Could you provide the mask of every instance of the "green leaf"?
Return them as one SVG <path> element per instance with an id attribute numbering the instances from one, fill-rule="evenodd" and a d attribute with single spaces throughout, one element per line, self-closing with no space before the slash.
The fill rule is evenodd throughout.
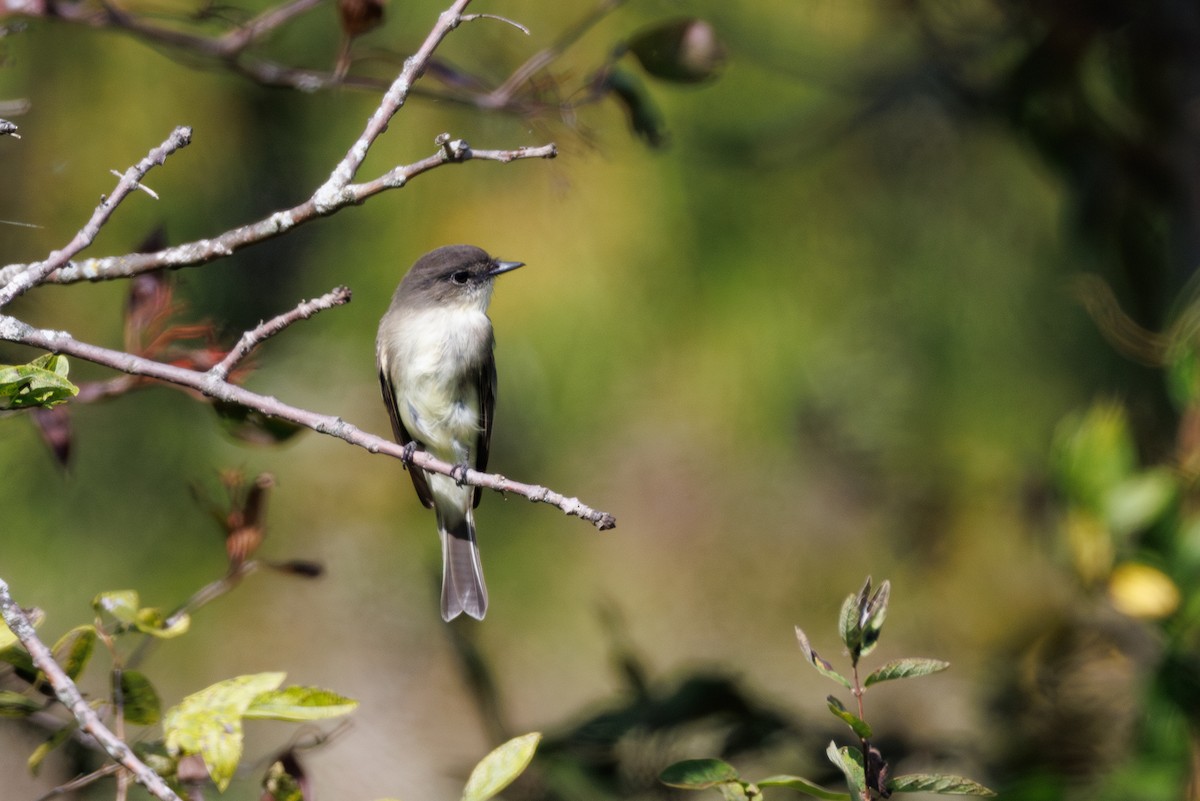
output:
<path id="1" fill-rule="evenodd" d="M 717 785 L 716 789 L 720 792 L 726 801 L 749 801 L 761 798 L 761 794 L 754 785 L 741 781 L 736 782 L 728 782 Z"/>
<path id="2" fill-rule="evenodd" d="M 850 681 L 835 671 L 830 663 L 819 656 L 816 651 L 812 648 L 806 635 L 798 625 L 795 630 L 798 641 L 807 661 L 821 674 L 843 685 L 848 689 L 852 687 Z"/>
<path id="3" fill-rule="evenodd" d="M 357 707 L 357 702 L 329 691 L 317 688 L 292 686 L 281 690 L 270 691 L 257 696 L 243 714 L 243 718 L 269 719 L 300 722 L 325 719 L 347 714 Z"/>
<path id="4" fill-rule="evenodd" d="M 141 725 L 153 725 L 161 719 L 161 704 L 158 694 L 148 679 L 140 671 L 126 670 L 121 672 L 120 681 L 124 719 L 131 723 Z"/>
<path id="5" fill-rule="evenodd" d="M 1098 402 L 1084 414 L 1072 415 L 1063 421 L 1056 432 L 1052 460 L 1059 484 L 1070 501 L 1093 513 L 1102 514 L 1108 493 L 1115 487 L 1133 474 L 1136 466 L 1136 447 L 1129 427 L 1125 408 L 1113 402 Z"/>
<path id="6" fill-rule="evenodd" d="M 669 140 L 662 114 L 644 85 L 633 73 L 619 68 L 614 68 L 605 76 L 602 88 L 608 91 L 612 96 L 625 110 L 629 124 L 633 132 L 652 148 L 664 147 Z"/>
<path id="7" fill-rule="evenodd" d="M 136 590 L 122 590 L 102 593 L 95 598 L 92 603 L 94 610 L 103 617 L 108 617 L 125 627 L 134 625 L 139 607 L 139 596 Z"/>
<path id="8" fill-rule="evenodd" d="M 710 788 L 728 782 L 736 782 L 741 779 L 735 767 L 719 759 L 693 759 L 679 762 L 667 767 L 659 774 L 659 781 L 671 787 L 697 790 Z"/>
<path id="9" fill-rule="evenodd" d="M 830 801 L 851 801 L 850 794 L 838 792 L 828 790 L 804 778 L 788 775 L 776 775 L 755 783 L 760 787 L 786 787 L 812 796 Z"/>
<path id="10" fill-rule="evenodd" d="M 860 739 L 869 739 L 872 735 L 871 727 L 863 720 L 845 708 L 839 699 L 833 696 L 827 696 L 828 707 L 834 715 L 845 722 Z"/>
<path id="11" fill-rule="evenodd" d="M 868 687 L 874 684 L 889 680 L 927 675 L 945 670 L 949 667 L 949 663 L 941 660 L 921 658 L 903 658 L 888 662 L 868 675 L 864 682 L 864 686 Z"/>
<path id="12" fill-rule="evenodd" d="M 725 61 L 726 51 L 711 24 L 703 20 L 691 18 L 659 23 L 641 30 L 630 39 L 627 46 L 648 74 L 661 80 L 680 83 L 696 83 L 710 80 L 718 75 Z"/>
<path id="13" fill-rule="evenodd" d="M 1169 391 L 1177 409 L 1182 410 L 1195 403 L 1200 396 L 1200 357 L 1195 347 L 1186 341 L 1175 343 L 1167 352 L 1167 383 Z"/>
<path id="14" fill-rule="evenodd" d="M 1118 535 L 1125 536 L 1147 528 L 1163 516 L 1171 507 L 1177 495 L 1178 487 L 1176 476 L 1168 468 L 1154 468 L 1133 475 L 1111 488 L 1105 499 L 1105 518 L 1111 530 Z"/>
<path id="15" fill-rule="evenodd" d="M 76 679 L 83 671 L 93 652 L 97 635 L 95 628 L 90 625 L 83 625 L 70 630 L 59 639 L 53 647 L 52 652 L 55 660 L 72 680 Z"/>
<path id="16" fill-rule="evenodd" d="M 844 602 L 839 617 L 839 630 L 844 644 L 850 652 L 852 663 L 856 665 L 861 657 L 867 655 L 875 647 L 885 619 L 890 592 L 890 582 L 886 580 L 872 592 L 872 579 L 869 575 L 858 593 L 848 596 Z"/>
<path id="17" fill-rule="evenodd" d="M 217 683 L 187 697 L 178 705 L 167 711 L 164 723 L 167 749 L 173 754 L 200 754 L 218 790 L 224 791 L 233 777 L 242 752 L 242 718 L 245 711 L 260 694 L 277 689 L 285 677 L 285 673 L 261 673 L 241 676 Z"/>
<path id="18" fill-rule="evenodd" d="M 70 738 L 77 728 L 77 724 L 73 722 L 50 734 L 48 738 L 33 751 L 27 760 L 27 767 L 32 775 L 37 776 L 42 763 L 46 757 Z"/>
<path id="19" fill-rule="evenodd" d="M 859 655 L 864 656 L 871 652 L 877 643 L 886 616 L 888 603 L 890 596 L 890 581 L 884 580 L 864 604 L 860 613 L 860 623 L 862 631 L 862 642 Z M 870 579 L 867 584 L 869 588 Z"/>
<path id="20" fill-rule="evenodd" d="M 20 670 L 32 675 L 37 671 L 27 651 L 1 617 L 0 619 L 0 662 L 5 662 Z M 26 610 L 26 616 L 34 628 L 39 627 L 45 618 L 45 614 L 43 610 L 36 608 Z"/>
<path id="21" fill-rule="evenodd" d="M 64 402 L 78 393 L 78 388 L 67 379 L 69 365 L 65 355 L 47 354 L 26 365 L 0 365 L 0 410 L 19 409 L 38 407 L 50 407 Z"/>
<path id="22" fill-rule="evenodd" d="M 231 436 L 243 442 L 254 445 L 273 445 L 280 444 L 307 430 L 305 427 L 277 417 L 268 416 L 260 411 L 236 403 L 214 400 L 212 405 L 227 433 Z"/>
<path id="23" fill-rule="evenodd" d="M 184 612 L 167 617 L 161 610 L 154 608 L 144 608 L 137 611 L 133 623 L 138 631 L 163 639 L 170 639 L 186 633 L 190 626 L 190 617 Z"/>
<path id="24" fill-rule="evenodd" d="M 866 782 L 862 754 L 858 749 L 846 747 L 838 748 L 835 743 L 831 741 L 826 752 L 827 756 L 832 763 L 841 770 L 845 777 L 850 794 L 854 798 L 862 798 L 865 792 Z"/>
<path id="25" fill-rule="evenodd" d="M 0 717 L 24 717 L 34 712 L 41 711 L 43 704 L 17 692 L 6 690 L 0 690 Z"/>
<path id="26" fill-rule="evenodd" d="M 20 645 L 13 645 L 0 651 L 0 662 L 4 662 L 13 666 L 13 667 L 31 677 L 37 674 L 38 670 L 34 664 L 31 657 L 26 649 Z"/>
<path id="27" fill-rule="evenodd" d="M 930 793 L 979 796 L 988 797 L 995 796 L 995 792 L 975 781 L 960 776 L 937 774 L 906 774 L 888 780 L 887 787 L 894 792 L 926 792 Z"/>
<path id="28" fill-rule="evenodd" d="M 859 593 L 850 595 L 844 601 L 839 616 L 839 633 L 843 643 L 852 655 L 856 654 L 861 643 L 860 609 L 866 600 L 865 593 L 870 589 L 870 578 L 867 584 Z"/>
<path id="29" fill-rule="evenodd" d="M 536 732 L 514 738 L 498 747 L 482 759 L 474 768 L 468 780 L 462 796 L 463 801 L 486 801 L 499 793 L 520 775 L 531 762 L 542 735 Z"/>
<path id="30" fill-rule="evenodd" d="M 282 760 L 277 760 L 269 768 L 263 779 L 262 784 L 264 791 L 263 799 L 267 801 L 305 801 L 303 787 L 300 780 L 288 772 L 287 768 Z"/>

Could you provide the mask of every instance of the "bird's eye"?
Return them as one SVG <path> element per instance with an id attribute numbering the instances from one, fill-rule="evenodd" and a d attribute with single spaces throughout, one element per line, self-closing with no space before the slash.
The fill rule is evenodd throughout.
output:
<path id="1" fill-rule="evenodd" d="M 461 270 L 453 273 L 451 277 L 452 282 L 459 285 L 465 285 L 469 279 L 469 272 L 465 270 Z"/>

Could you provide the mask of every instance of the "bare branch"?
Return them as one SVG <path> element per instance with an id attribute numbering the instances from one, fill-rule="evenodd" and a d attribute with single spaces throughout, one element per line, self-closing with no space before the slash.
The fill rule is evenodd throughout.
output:
<path id="1" fill-rule="evenodd" d="M 465 146 L 452 153 L 443 148 L 425 159 L 393 169 L 381 177 L 366 183 L 347 185 L 339 194 L 336 204 L 321 211 L 313 198 L 291 208 L 276 212 L 261 220 L 229 230 L 214 237 L 167 248 L 156 252 L 90 259 L 65 264 L 43 278 L 46 283 L 68 284 L 86 280 L 95 281 L 129 277 L 140 273 L 167 268 L 172 269 L 199 265 L 227 256 L 240 249 L 281 235 L 295 227 L 333 213 L 347 206 L 355 205 L 380 192 L 405 186 L 412 178 L 447 164 L 478 160 L 506 163 L 520 159 L 553 158 L 558 154 L 554 144 L 505 150 L 476 150 Z M 13 264 L 0 269 L 0 284 L 29 269 L 31 265 Z"/>
<path id="2" fill-rule="evenodd" d="M 209 373 L 223 380 L 227 378 L 231 370 L 260 344 L 268 338 L 280 332 L 290 325 L 302 319 L 308 319 L 320 311 L 348 303 L 351 299 L 351 292 L 348 287 L 340 286 L 316 299 L 302 302 L 294 309 L 261 324 L 253 330 L 245 332 L 237 344 L 221 362 L 210 369 Z"/>
<path id="3" fill-rule="evenodd" d="M 251 408 L 271 417 L 276 417 L 359 446 L 372 453 L 380 453 L 404 460 L 403 448 L 392 441 L 366 432 L 339 418 L 304 410 L 286 404 L 273 397 L 262 395 L 226 381 L 209 371 L 201 372 L 150 360 L 127 353 L 80 342 L 65 332 L 34 328 L 10 316 L 0 315 L 0 339 L 73 356 L 130 374 L 144 376 L 195 390 L 210 398 Z M 468 484 L 519 495 L 533 502 L 545 503 L 557 507 L 566 514 L 586 520 L 602 531 L 616 527 L 615 517 L 609 513 L 593 509 L 575 498 L 569 498 L 544 487 L 513 481 L 500 475 L 468 470 L 462 475 L 456 466 L 437 459 L 423 451 L 416 451 L 410 462 L 424 470 L 458 478 Z"/>
<path id="4" fill-rule="evenodd" d="M 7 583 L 0 578 L 0 615 L 28 652 L 33 662 L 46 677 L 57 697 L 78 721 L 82 729 L 97 741 L 111 758 L 129 770 L 137 781 L 159 801 L 181 801 L 160 776 L 141 761 L 130 748 L 107 728 L 84 698 L 74 683 L 56 662 L 48 647 L 38 638 L 32 624 L 23 610 L 12 598 Z"/>
<path id="5" fill-rule="evenodd" d="M 190 143 L 191 128 L 181 126 L 176 128 L 168 138 L 138 163 L 128 169 L 118 183 L 111 196 L 103 199 L 89 220 L 65 248 L 52 252 L 45 261 L 23 266 L 10 274 L 9 267 L 0 272 L 0 308 L 7 306 L 11 301 L 42 281 L 52 272 L 68 262 L 70 258 L 91 244 L 118 204 L 131 192 L 139 188 L 141 178 L 155 166 L 162 164 L 169 155 Z"/>
<path id="6" fill-rule="evenodd" d="M 248 22 L 224 34 L 220 39 L 226 55 L 232 55 L 240 52 L 289 21 L 322 4 L 326 0 L 293 0 L 291 2 L 269 8 Z"/>
<path id="7" fill-rule="evenodd" d="M 412 86 L 423 71 L 434 51 L 443 40 L 461 21 L 461 14 L 471 0 L 456 0 L 449 8 L 440 14 L 437 22 L 418 50 L 406 60 L 401 71 L 370 118 L 363 132 L 332 172 L 325 184 L 318 188 L 312 198 L 319 212 L 327 213 L 340 205 L 339 198 L 353 179 L 375 140 L 386 130 L 388 123 L 406 101 Z"/>

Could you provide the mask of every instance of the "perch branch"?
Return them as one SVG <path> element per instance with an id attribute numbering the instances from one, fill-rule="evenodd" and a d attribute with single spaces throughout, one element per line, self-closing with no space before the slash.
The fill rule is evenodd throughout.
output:
<path id="1" fill-rule="evenodd" d="M 9 627 L 29 653 L 33 662 L 46 677 L 57 698 L 69 709 L 84 731 L 97 741 L 110 757 L 131 772 L 136 781 L 144 786 L 148 792 L 161 801 L 181 801 L 160 776 L 139 759 L 128 746 L 107 728 L 84 698 L 74 683 L 56 662 L 49 649 L 37 636 L 32 624 L 26 614 L 11 596 L 7 583 L 0 578 L 0 614 Z"/>
<path id="2" fill-rule="evenodd" d="M 133 375 L 139 375 L 195 390 L 210 398 L 254 409 L 269 417 L 275 417 L 343 440 L 373 453 L 380 453 L 404 460 L 403 448 L 390 440 L 368 433 L 337 417 L 320 414 L 288 405 L 273 397 L 262 395 L 226 381 L 211 371 L 202 372 L 159 362 L 78 341 L 66 332 L 34 328 L 10 316 L 0 315 L 0 339 L 72 356 Z M 588 507 L 577 498 L 564 496 L 547 488 L 514 481 L 500 475 L 468 470 L 462 476 L 455 465 L 437 459 L 424 451 L 415 451 L 411 464 L 428 471 L 459 478 L 465 483 L 519 496 L 556 507 L 569 516 L 575 516 L 590 522 L 602 531 L 615 528 L 616 522 L 614 515 Z"/>

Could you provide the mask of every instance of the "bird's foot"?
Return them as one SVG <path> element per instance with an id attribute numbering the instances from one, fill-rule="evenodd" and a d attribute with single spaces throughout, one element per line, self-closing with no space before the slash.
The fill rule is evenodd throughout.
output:
<path id="1" fill-rule="evenodd" d="M 459 463 L 454 466 L 450 474 L 450 476 L 456 481 L 457 486 L 461 487 L 465 485 L 467 472 L 471 467 L 465 463 Z"/>
<path id="2" fill-rule="evenodd" d="M 412 460 L 415 453 L 418 449 L 418 445 L 415 441 L 411 441 L 403 446 L 402 453 L 402 460 L 406 468 L 412 464 Z"/>

